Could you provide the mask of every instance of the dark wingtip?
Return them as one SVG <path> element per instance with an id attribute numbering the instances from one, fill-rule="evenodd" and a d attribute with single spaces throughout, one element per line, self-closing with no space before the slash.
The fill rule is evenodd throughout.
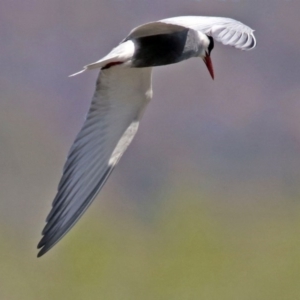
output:
<path id="1" fill-rule="evenodd" d="M 249 46 L 249 50 L 251 50 L 256 47 L 257 42 L 255 37 L 253 33 L 251 34 L 252 40 L 252 41 L 250 45 Z"/>
<path id="2" fill-rule="evenodd" d="M 46 243 L 46 236 L 43 236 L 39 242 L 37 246 L 37 249 L 39 249 L 43 247 Z"/>
<path id="3" fill-rule="evenodd" d="M 44 249 L 46 248 L 43 248 L 38 252 L 37 257 L 38 258 L 44 255 L 44 254 L 48 251 Z"/>
<path id="4" fill-rule="evenodd" d="M 40 249 L 37 255 L 38 258 L 42 256 L 48 252 L 54 245 L 49 244 L 51 245 L 46 244 L 48 245 L 45 244 L 47 243 L 42 243 L 40 242 L 37 247 L 39 249 Z"/>
<path id="5" fill-rule="evenodd" d="M 50 248 L 48 247 L 46 247 L 46 236 L 43 236 L 39 242 L 37 246 L 37 249 L 40 249 L 37 255 L 37 257 L 40 257 L 46 253 Z"/>

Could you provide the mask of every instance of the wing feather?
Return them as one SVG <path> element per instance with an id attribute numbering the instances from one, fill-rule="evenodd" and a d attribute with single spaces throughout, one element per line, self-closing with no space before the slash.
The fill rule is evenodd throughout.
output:
<path id="1" fill-rule="evenodd" d="M 242 50 L 250 50 L 256 46 L 256 40 L 254 34 L 254 30 L 242 23 L 233 19 L 220 17 L 212 17 L 190 16 L 184 16 L 182 17 L 177 17 L 165 19 L 158 21 L 144 24 L 133 29 L 124 41 L 134 38 L 159 34 L 165 34 L 183 30 L 188 28 L 200 31 L 212 37 L 225 45 L 230 45 Z"/>
<path id="2" fill-rule="evenodd" d="M 233 46 L 239 49 L 244 50 L 249 50 L 253 49 L 256 45 L 256 40 L 254 34 L 254 30 L 248 26 L 236 20 L 230 18 L 216 17 L 186 16 L 181 17 L 177 17 L 165 19 L 160 21 L 167 24 L 171 24 L 183 26 L 196 30 L 200 31 L 208 35 L 212 36 L 215 40 L 227 45 Z M 241 35 L 237 42 L 236 39 L 232 37 L 236 34 L 234 33 L 241 34 Z"/>
<path id="3" fill-rule="evenodd" d="M 46 220 L 47 224 L 42 231 L 43 237 L 38 245 L 41 249 L 38 256 L 43 255 L 59 241 L 72 227 L 89 206 L 104 184 L 122 155 L 132 140 L 138 128 L 138 123 L 142 113 L 151 97 L 151 68 L 135 69 L 119 66 L 115 66 L 101 71 L 98 78 L 96 89 L 89 112 L 83 126 L 70 150 L 58 188 L 57 194 L 53 201 L 51 210 Z"/>
<path id="4" fill-rule="evenodd" d="M 150 36 L 162 34 L 169 34 L 180 31 L 186 30 L 186 26 L 184 26 L 177 24 L 168 24 L 164 22 L 160 21 L 155 21 L 157 22 L 152 22 L 144 24 L 141 25 L 131 30 L 130 34 L 121 42 L 124 42 L 133 38 L 135 39 L 147 36 Z"/>

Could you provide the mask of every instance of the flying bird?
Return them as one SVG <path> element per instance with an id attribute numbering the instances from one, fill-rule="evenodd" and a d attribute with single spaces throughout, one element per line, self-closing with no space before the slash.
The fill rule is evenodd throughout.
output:
<path id="1" fill-rule="evenodd" d="M 151 77 L 152 67 L 177 63 L 193 57 L 200 57 L 204 62 L 212 78 L 214 78 L 214 71 L 210 55 L 214 47 L 214 41 L 243 50 L 249 50 L 255 48 L 256 40 L 251 28 L 234 19 L 218 17 L 184 16 L 165 19 L 158 21 L 144 24 L 133 29 L 121 43 L 103 58 L 84 67 L 81 71 L 70 76 L 74 76 L 87 70 L 100 69 L 92 102 L 84 123 L 69 152 L 68 157 L 63 169 L 63 174 L 58 186 L 57 194 L 52 204 L 52 208 L 46 220 L 46 224 L 42 232 L 43 237 L 38 245 L 39 250 L 38 257 L 42 256 L 58 242 L 73 226 L 90 205 L 103 186 L 116 165 L 133 139 L 138 129 L 140 120 L 148 103 L 152 97 Z"/>

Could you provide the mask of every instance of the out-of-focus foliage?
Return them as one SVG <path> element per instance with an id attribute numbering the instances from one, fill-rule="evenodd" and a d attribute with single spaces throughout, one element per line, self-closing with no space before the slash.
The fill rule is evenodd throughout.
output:
<path id="1" fill-rule="evenodd" d="M 18 240 L 8 239 L 9 232 L 1 232 L 0 265 L 1 299 L 79 299 L 146 299 L 200 299 L 215 300 L 219 299 L 260 300 L 270 299 L 277 300 L 296 300 L 300 292 L 300 241 L 300 208 L 295 206 L 293 210 L 282 207 L 265 207 L 263 211 L 246 208 L 237 212 L 225 207 L 222 211 L 211 205 L 209 200 L 195 190 L 188 193 L 178 190 L 163 197 L 161 209 L 152 222 L 144 222 L 136 213 L 127 211 L 117 212 L 107 206 L 103 207 L 102 212 L 93 213 L 83 225 L 39 261 L 33 256 L 24 260 L 24 255 L 18 246 Z"/>

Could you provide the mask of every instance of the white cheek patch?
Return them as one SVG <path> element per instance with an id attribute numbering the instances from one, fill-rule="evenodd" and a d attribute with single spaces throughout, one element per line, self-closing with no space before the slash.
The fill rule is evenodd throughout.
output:
<path id="1" fill-rule="evenodd" d="M 111 166 L 115 166 L 129 145 L 133 139 L 138 129 L 139 123 L 140 122 L 136 121 L 132 123 L 131 124 L 126 130 L 121 138 L 117 144 L 109 160 L 108 165 Z"/>

